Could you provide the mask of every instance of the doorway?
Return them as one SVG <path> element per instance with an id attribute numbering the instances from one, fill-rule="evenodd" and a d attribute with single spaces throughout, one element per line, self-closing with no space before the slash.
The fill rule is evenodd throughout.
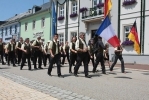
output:
<path id="1" fill-rule="evenodd" d="M 97 30 L 98 29 L 94 30 L 91 30 L 91 38 L 93 38 Z"/>

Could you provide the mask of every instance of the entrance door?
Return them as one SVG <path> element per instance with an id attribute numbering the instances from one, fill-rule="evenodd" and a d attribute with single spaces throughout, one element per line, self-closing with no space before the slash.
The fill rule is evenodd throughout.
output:
<path id="1" fill-rule="evenodd" d="M 97 30 L 91 30 L 91 38 L 93 38 Z"/>

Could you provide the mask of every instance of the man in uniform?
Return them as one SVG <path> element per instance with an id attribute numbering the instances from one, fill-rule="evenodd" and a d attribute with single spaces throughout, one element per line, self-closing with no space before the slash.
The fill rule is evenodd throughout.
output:
<path id="1" fill-rule="evenodd" d="M 64 46 L 63 45 L 64 55 L 65 55 L 63 59 L 63 62 L 65 62 L 65 59 L 67 56 L 68 64 L 70 64 L 69 53 L 69 48 L 70 48 L 68 44 L 68 42 L 67 40 Z"/>
<path id="2" fill-rule="evenodd" d="M 95 51 L 96 61 L 93 68 L 93 73 L 95 73 L 97 67 L 100 61 L 102 69 L 102 71 L 103 74 L 106 74 L 105 70 L 104 59 L 103 54 L 103 50 L 106 49 L 102 41 L 102 39 L 99 35 L 98 40 L 95 44 L 95 48 L 96 46 L 94 53 Z"/>
<path id="3" fill-rule="evenodd" d="M 9 42 L 6 46 L 7 51 L 6 51 L 8 54 L 8 66 L 10 66 L 10 60 L 12 60 L 13 66 L 14 67 L 16 67 L 15 62 L 15 45 L 13 40 L 11 38 L 10 43 Z"/>
<path id="4" fill-rule="evenodd" d="M 4 44 L 2 40 L 2 38 L 0 38 L 0 52 L 2 65 L 5 65 L 3 58 L 4 50 Z"/>
<path id="5" fill-rule="evenodd" d="M 28 70 L 31 70 L 31 64 L 30 60 L 31 56 L 31 46 L 29 42 L 29 38 L 27 38 L 26 37 L 25 42 L 26 43 L 22 44 L 21 48 L 23 52 L 22 59 L 22 61 L 20 69 L 21 71 L 23 67 L 26 60 L 27 58 L 28 64 Z"/>
<path id="6" fill-rule="evenodd" d="M 22 50 L 20 50 L 23 43 L 23 39 L 24 38 L 20 37 L 20 41 L 16 43 L 17 54 L 18 58 L 18 65 L 19 67 L 22 57 Z"/>
<path id="7" fill-rule="evenodd" d="M 72 37 L 72 42 L 70 44 L 70 60 L 69 69 L 69 73 L 72 73 L 72 68 L 71 68 L 75 61 L 76 61 L 77 55 L 77 50 L 75 49 L 76 37 Z"/>
<path id="8" fill-rule="evenodd" d="M 60 60 L 60 55 L 61 57 L 60 53 L 60 49 L 59 46 L 60 48 L 58 40 L 58 34 L 55 34 L 54 37 L 53 41 L 51 41 L 49 46 L 50 54 L 50 64 L 48 70 L 48 75 L 51 76 L 51 73 L 54 61 L 55 61 L 55 62 L 57 65 L 57 71 L 58 77 L 63 78 L 63 76 L 61 74 Z"/>
<path id="9" fill-rule="evenodd" d="M 38 67 L 39 69 L 43 69 L 41 66 L 41 57 L 42 49 L 40 41 L 41 41 L 41 37 L 39 36 L 38 35 L 37 40 L 34 41 L 32 45 L 32 46 L 34 49 L 34 55 L 33 53 L 34 57 L 34 69 L 37 69 L 36 65 L 37 59 L 38 57 Z"/>
<path id="10" fill-rule="evenodd" d="M 78 77 L 77 73 L 78 75 L 78 71 L 82 61 L 83 61 L 84 67 L 85 76 L 86 78 L 90 78 L 92 77 L 88 75 L 88 50 L 87 45 L 85 39 L 85 33 L 81 32 L 80 33 L 80 37 L 76 42 L 76 47 L 75 47 L 77 51 L 77 62 L 74 70 L 74 74 L 77 78 Z"/>
<path id="11" fill-rule="evenodd" d="M 47 60 L 48 59 L 50 63 L 50 51 L 48 49 L 50 43 L 50 39 L 44 46 L 44 65 L 46 68 Z"/>
<path id="12" fill-rule="evenodd" d="M 115 65 L 116 64 L 118 59 L 121 61 L 121 72 L 123 73 L 127 73 L 125 72 L 124 61 L 122 55 L 123 48 L 120 46 L 119 46 L 115 48 L 115 58 L 113 63 L 110 68 L 110 72 L 111 70 L 112 72 Z"/>

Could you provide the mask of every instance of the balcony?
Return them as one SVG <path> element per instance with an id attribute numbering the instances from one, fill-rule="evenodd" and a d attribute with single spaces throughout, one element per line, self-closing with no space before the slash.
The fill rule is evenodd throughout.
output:
<path id="1" fill-rule="evenodd" d="M 94 8 L 90 8 L 82 12 L 82 21 L 86 21 L 84 22 L 88 21 L 92 21 L 95 20 L 96 21 L 100 19 L 103 19 L 104 16 L 103 11 L 103 7 L 99 8 L 95 7 Z"/>

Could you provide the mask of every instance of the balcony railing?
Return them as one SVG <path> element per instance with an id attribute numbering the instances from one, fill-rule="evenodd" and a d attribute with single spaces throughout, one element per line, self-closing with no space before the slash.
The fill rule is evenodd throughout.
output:
<path id="1" fill-rule="evenodd" d="M 101 15 L 103 15 L 103 7 L 101 8 L 93 7 L 95 8 L 90 8 L 86 11 L 82 12 L 82 19 L 83 19 L 96 16 Z"/>

